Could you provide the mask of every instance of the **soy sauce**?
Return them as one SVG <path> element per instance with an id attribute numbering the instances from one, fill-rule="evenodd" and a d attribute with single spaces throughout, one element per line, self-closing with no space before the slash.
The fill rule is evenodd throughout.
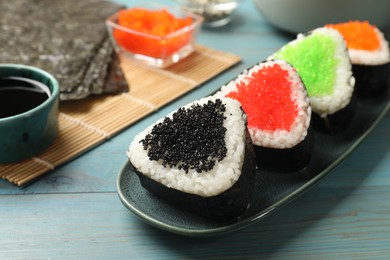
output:
<path id="1" fill-rule="evenodd" d="M 27 111 L 32 109 L 38 106 L 44 102 L 48 99 L 50 95 L 50 91 L 48 87 L 42 83 L 35 80 L 30 79 L 21 77 L 0 77 L 0 118 L 10 117 Z"/>

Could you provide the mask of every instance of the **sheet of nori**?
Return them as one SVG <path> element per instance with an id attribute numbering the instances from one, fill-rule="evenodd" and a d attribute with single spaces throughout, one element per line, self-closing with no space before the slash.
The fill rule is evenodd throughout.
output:
<path id="1" fill-rule="evenodd" d="M 123 7 L 112 2 L 99 0 L 14 0 L 0 0 L 0 19 L 1 23 L 0 42 L 0 63 L 17 63 L 35 66 L 43 69 L 53 74 L 60 83 L 61 91 L 60 100 L 85 98 L 91 94 L 100 94 L 104 92 L 119 92 L 127 90 L 127 85 L 119 66 L 105 26 L 105 19 Z"/>

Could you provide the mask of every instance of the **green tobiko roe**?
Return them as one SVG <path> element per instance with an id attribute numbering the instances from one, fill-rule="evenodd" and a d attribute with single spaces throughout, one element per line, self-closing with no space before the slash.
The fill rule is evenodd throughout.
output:
<path id="1" fill-rule="evenodd" d="M 282 59 L 288 62 L 295 67 L 305 85 L 309 96 L 323 96 L 332 95 L 336 76 L 336 69 L 339 61 L 335 58 L 335 54 L 337 46 L 331 36 L 319 34 L 312 34 L 291 44 L 286 45 L 274 55 L 274 58 Z"/>

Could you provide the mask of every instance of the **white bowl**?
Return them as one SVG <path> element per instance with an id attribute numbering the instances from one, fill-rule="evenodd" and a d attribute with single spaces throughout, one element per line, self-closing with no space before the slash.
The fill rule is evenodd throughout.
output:
<path id="1" fill-rule="evenodd" d="M 366 20 L 380 29 L 383 30 L 389 27 L 390 23 L 390 1 L 388 0 L 336 0 L 253 0 L 254 4 L 265 19 L 273 25 L 283 30 L 293 33 L 302 33 L 329 23 L 346 22 L 352 20 Z"/>

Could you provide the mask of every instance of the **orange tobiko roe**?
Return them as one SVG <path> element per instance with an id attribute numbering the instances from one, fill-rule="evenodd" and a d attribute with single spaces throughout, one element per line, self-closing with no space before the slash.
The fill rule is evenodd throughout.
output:
<path id="1" fill-rule="evenodd" d="M 149 10 L 141 8 L 129 8 L 131 9 L 120 10 L 118 13 L 118 24 L 135 32 L 129 32 L 119 29 L 115 29 L 113 33 L 115 39 L 119 45 L 131 52 L 157 58 L 162 58 L 167 57 L 173 54 L 189 43 L 191 39 L 191 33 L 190 31 L 171 36 L 168 35 L 193 23 L 191 17 L 180 18 L 176 17 L 167 10 L 166 9 L 156 10 Z"/>
<path id="2" fill-rule="evenodd" d="M 378 36 L 376 31 L 376 27 L 370 24 L 366 21 L 352 21 L 350 22 L 334 24 L 327 24 L 326 27 L 335 29 L 340 32 L 344 38 L 346 42 L 348 49 L 365 50 L 370 51 L 376 50 L 380 48 L 380 40 Z"/>
<path id="3" fill-rule="evenodd" d="M 296 103 L 291 98 L 291 83 L 289 79 L 288 71 L 284 70 L 280 65 L 276 64 L 271 66 L 262 68 L 262 69 L 253 73 L 246 82 L 241 81 L 237 85 L 238 92 L 230 92 L 227 96 L 237 100 L 240 102 L 248 118 L 248 127 L 263 130 L 275 131 L 276 130 L 285 130 L 289 131 L 298 113 L 298 108 Z"/>

